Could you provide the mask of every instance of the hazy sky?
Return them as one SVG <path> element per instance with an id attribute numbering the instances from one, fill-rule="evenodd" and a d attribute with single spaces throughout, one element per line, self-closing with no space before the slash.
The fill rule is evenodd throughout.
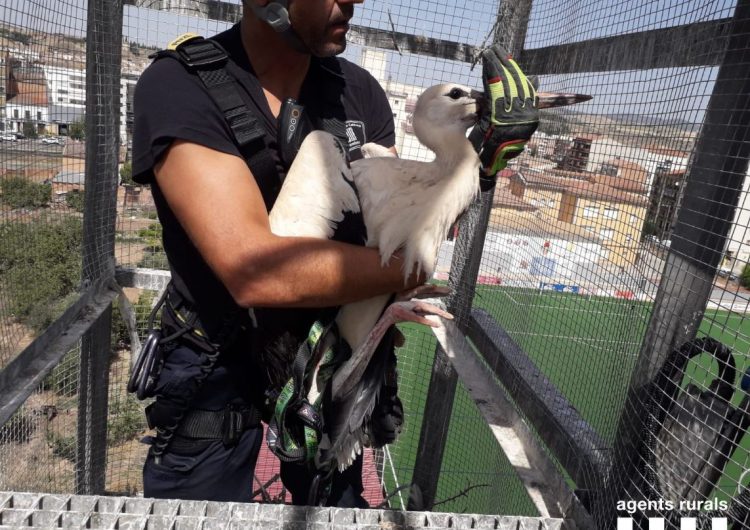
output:
<path id="1" fill-rule="evenodd" d="M 733 0 L 538 0 L 533 3 L 525 47 L 534 48 L 732 16 Z M 689 120 L 700 120 L 712 88 L 716 68 L 673 69 L 553 76 L 542 79 L 543 89 L 585 92 L 596 97 L 580 109 L 600 113 L 648 113 Z M 354 23 L 389 30 L 392 22 L 396 31 L 461 42 L 475 46 L 482 45 L 495 24 L 498 2 L 493 0 L 466 1 L 462 0 L 369 0 L 357 7 Z M 86 0 L 4 0 L 0 9 L 0 20 L 10 24 L 79 36 L 85 35 Z M 227 28 L 228 24 L 190 16 L 181 16 L 154 10 L 125 6 L 123 34 L 127 39 L 151 46 L 163 46 L 175 36 L 186 31 L 193 31 L 207 36 Z M 388 73 L 394 81 L 425 86 L 448 80 L 478 86 L 481 70 L 470 71 L 467 64 L 388 52 Z M 351 45 L 344 56 L 357 61 L 361 50 Z"/>

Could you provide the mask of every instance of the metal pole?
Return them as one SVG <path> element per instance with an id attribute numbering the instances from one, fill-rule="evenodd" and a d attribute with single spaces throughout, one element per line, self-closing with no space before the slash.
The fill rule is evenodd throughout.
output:
<path id="1" fill-rule="evenodd" d="M 681 206 L 673 233 L 671 246 L 651 318 L 631 380 L 627 399 L 618 427 L 613 465 L 609 480 L 608 493 L 597 511 L 603 514 L 599 522 L 602 527 L 615 524 L 613 511 L 618 500 L 626 500 L 639 494 L 637 471 L 642 462 L 643 452 L 654 448 L 643 448 L 649 384 L 674 348 L 694 338 L 703 317 L 713 286 L 713 281 L 729 235 L 748 169 L 750 149 L 750 59 L 747 54 L 747 36 L 750 32 L 750 0 L 739 0 L 731 25 L 727 48 L 707 109 L 703 127 L 694 151 L 694 159 L 687 177 Z"/>
<path id="2" fill-rule="evenodd" d="M 85 122 L 86 144 L 86 167 L 83 248 L 83 288 L 88 289 L 97 280 L 115 277 L 114 249 L 119 140 L 121 55 L 123 10 L 121 0 L 89 0 L 87 20 L 86 118 Z M 82 338 L 80 368 L 76 481 L 76 493 L 99 494 L 104 492 L 105 483 L 109 366 L 111 331 L 111 305 Z"/>
<path id="3" fill-rule="evenodd" d="M 415 467 L 412 482 L 421 490 L 423 507 L 417 507 L 410 503 L 409 509 L 431 509 L 434 504 L 450 422 L 458 377 L 444 351 L 438 345 L 435 355 L 422 423 Z M 492 206 L 494 189 L 484 193 L 472 204 L 464 215 L 459 226 L 459 234 L 455 245 L 449 280 L 453 293 L 446 302 L 447 309 L 454 314 L 456 327 L 464 334 L 468 331 L 470 316 L 482 254 L 483 246 Z M 498 14 L 499 25 L 494 41 L 501 43 L 516 57 L 520 56 L 525 38 L 532 0 L 502 1 Z"/>

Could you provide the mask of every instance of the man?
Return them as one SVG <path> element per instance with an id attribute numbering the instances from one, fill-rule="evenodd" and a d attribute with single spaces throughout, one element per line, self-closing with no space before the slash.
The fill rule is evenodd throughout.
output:
<path id="1" fill-rule="evenodd" d="M 398 259 L 381 268 L 378 250 L 331 241 L 276 237 L 270 232 L 264 194 L 246 163 L 224 117 L 198 79 L 176 60 L 160 59 L 145 71 L 136 89 L 135 106 L 134 179 L 150 184 L 164 229 L 164 244 L 174 281 L 169 294 L 178 300 L 166 308 L 180 305 L 197 314 L 196 326 L 216 343 L 223 319 L 240 308 L 299 308 L 330 307 L 384 293 L 399 291 L 423 283 L 425 279 L 413 274 L 405 285 Z M 247 0 L 241 23 L 216 37 L 231 58 L 243 86 L 258 82 L 264 97 L 249 98 L 248 105 L 261 118 L 279 174 L 286 170 L 277 151 L 277 119 L 284 99 L 291 97 L 306 105 L 308 112 L 324 117 L 337 114 L 367 140 L 394 149 L 393 118 L 384 92 L 368 72 L 346 61 L 326 60 L 344 50 L 347 25 L 359 0 L 310 0 L 289 2 L 289 14 L 296 39 L 277 32 L 253 10 L 268 6 L 267 0 Z M 235 446 L 176 433 L 159 459 L 151 451 L 144 468 L 144 492 L 146 496 L 245 501 L 251 498 L 253 470 L 263 435 L 258 424 L 245 428 Z M 222 411 L 229 405 L 246 409 L 263 402 L 264 379 L 253 375 L 266 371 L 248 349 L 252 337 L 235 337 L 205 379 L 195 386 L 205 366 L 205 353 L 188 334 L 164 346 L 166 361 L 155 390 L 160 405 L 167 404 L 171 409 L 155 415 L 152 424 L 167 423 L 179 414 L 179 402 L 191 394 L 188 416 L 195 411 Z M 361 484 L 334 486 L 330 503 L 361 505 Z M 288 479 L 296 503 L 306 501 L 306 480 Z M 241 328 L 252 328 L 248 322 L 241 321 Z"/>
<path id="2" fill-rule="evenodd" d="M 162 317 L 163 338 L 159 345 L 164 363 L 152 392 L 158 399 L 148 410 L 149 422 L 158 430 L 144 467 L 144 495 L 151 497 L 240 501 L 251 499 L 253 473 L 263 434 L 256 415 L 265 400 L 268 381 L 278 367 L 262 357 L 257 331 L 267 326 L 292 327 L 296 336 L 322 313 L 311 308 L 329 307 L 418 286 L 426 279 L 413 273 L 405 283 L 399 258 L 382 268 L 378 251 L 362 246 L 362 231 L 355 223 L 339 236 L 346 242 L 274 236 L 269 229 L 268 213 L 289 163 L 278 140 L 277 120 L 287 97 L 300 102 L 316 127 L 337 131 L 354 159 L 359 145 L 371 141 L 395 151 L 392 115 L 384 92 L 369 73 L 347 61 L 334 58 L 345 49 L 348 23 L 359 0 L 245 0 L 242 22 L 214 38 L 231 58 L 226 69 L 241 83 L 246 106 L 260 119 L 265 133 L 263 153 L 270 153 L 276 175 L 271 179 L 255 174 L 226 119 L 199 76 L 175 59 L 158 59 L 144 72 L 135 91 L 134 180 L 151 185 L 162 226 L 172 279 Z M 343 474 L 335 474 L 327 503 L 340 506 L 366 506 L 362 493 L 361 460 Z M 282 464 L 282 477 L 296 504 L 306 503 L 311 479 L 301 466 Z M 251 322 L 246 308 L 254 308 L 261 322 Z M 283 307 L 283 317 L 269 313 Z M 291 322 L 287 314 L 299 308 Z"/>

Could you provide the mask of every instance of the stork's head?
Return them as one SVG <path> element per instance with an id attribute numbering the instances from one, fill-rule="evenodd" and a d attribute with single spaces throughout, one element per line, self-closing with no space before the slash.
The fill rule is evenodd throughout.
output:
<path id="1" fill-rule="evenodd" d="M 454 84 L 441 84 L 429 88 L 422 93 L 418 99 L 413 117 L 413 123 L 415 134 L 422 144 L 436 152 L 445 146 L 449 146 L 466 138 L 466 130 L 474 125 L 477 121 L 478 113 L 483 100 L 483 94 L 465 86 Z"/>

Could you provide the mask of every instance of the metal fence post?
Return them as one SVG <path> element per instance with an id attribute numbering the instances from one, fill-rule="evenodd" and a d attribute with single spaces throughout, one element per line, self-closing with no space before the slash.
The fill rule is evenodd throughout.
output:
<path id="1" fill-rule="evenodd" d="M 618 426 L 613 464 L 609 477 L 608 493 L 598 507 L 601 527 L 613 525 L 615 503 L 632 497 L 638 467 L 641 457 L 647 403 L 649 399 L 647 387 L 674 348 L 693 338 L 703 318 L 718 266 L 722 258 L 747 173 L 750 149 L 750 58 L 747 53 L 747 36 L 750 32 L 750 0 L 739 0 L 731 25 L 726 54 L 721 64 L 696 146 L 672 238 L 672 243 L 650 321 L 631 380 L 627 398 Z"/>
<path id="2" fill-rule="evenodd" d="M 85 122 L 86 144 L 85 197 L 83 247 L 83 285 L 84 289 L 109 278 L 114 278 L 115 266 L 114 250 L 119 153 L 120 85 L 123 8 L 121 0 L 88 0 L 86 63 L 86 113 Z M 105 487 L 109 365 L 111 342 L 111 305 L 83 337 L 81 349 L 79 393 L 76 492 L 88 494 L 102 494 Z"/>
<path id="3" fill-rule="evenodd" d="M 431 509 L 435 499 L 448 433 L 458 377 L 444 351 L 438 345 L 435 355 L 422 423 L 415 467 L 412 482 L 421 489 L 423 506 L 419 507 L 410 502 L 408 509 Z M 454 315 L 457 328 L 465 334 L 469 328 L 471 306 L 473 301 L 485 237 L 490 216 L 494 194 L 494 189 L 480 195 L 463 216 L 459 225 L 459 234 L 456 241 L 449 277 L 449 285 L 454 290 L 446 302 L 447 309 Z M 521 0 L 515 2 L 503 1 L 498 12 L 499 25 L 495 35 L 495 42 L 502 43 L 515 57 L 520 55 L 525 38 L 532 0 Z"/>

